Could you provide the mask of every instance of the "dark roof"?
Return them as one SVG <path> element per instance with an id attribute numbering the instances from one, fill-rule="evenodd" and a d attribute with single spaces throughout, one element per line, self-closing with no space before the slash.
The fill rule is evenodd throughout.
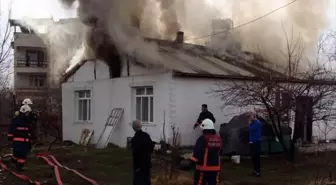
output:
<path id="1" fill-rule="evenodd" d="M 280 70 L 279 66 L 274 66 L 268 62 L 256 60 L 255 54 L 247 52 L 243 52 L 238 56 L 228 53 L 220 56 L 216 55 L 204 46 L 184 43 L 182 44 L 177 44 L 172 41 L 145 38 L 146 42 L 154 43 L 158 45 L 158 51 L 159 57 L 152 61 L 142 61 L 135 55 L 131 56 L 137 60 L 131 60 L 146 66 L 159 66 L 176 72 L 188 74 L 211 76 L 211 75 L 218 76 L 246 76 L 250 77 L 263 76 L 268 76 L 271 74 L 276 77 L 286 77 L 284 70 Z M 75 66 L 63 76 L 61 82 L 65 82 L 72 74 L 82 66 L 86 62 L 81 62 Z"/>
<path id="2" fill-rule="evenodd" d="M 62 76 L 60 80 L 59 79 L 60 83 L 65 83 L 70 77 L 76 73 L 76 71 L 80 69 L 88 60 L 81 60 L 80 62 L 75 65 L 68 71 L 63 75 Z"/>

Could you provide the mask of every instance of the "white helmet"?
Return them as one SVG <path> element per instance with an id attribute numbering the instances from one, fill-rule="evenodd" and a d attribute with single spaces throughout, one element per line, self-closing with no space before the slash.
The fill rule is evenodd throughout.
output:
<path id="1" fill-rule="evenodd" d="M 22 105 L 24 106 L 21 106 L 20 111 L 21 113 L 25 113 L 30 112 L 32 111 L 30 107 L 31 106 L 26 105 Z"/>
<path id="2" fill-rule="evenodd" d="M 213 121 L 209 119 L 204 119 L 206 120 L 203 120 L 200 126 L 201 129 L 204 130 L 210 130 L 214 129 L 214 125 Z"/>
<path id="3" fill-rule="evenodd" d="M 31 99 L 27 98 L 23 100 L 22 105 L 32 105 L 33 103 Z"/>

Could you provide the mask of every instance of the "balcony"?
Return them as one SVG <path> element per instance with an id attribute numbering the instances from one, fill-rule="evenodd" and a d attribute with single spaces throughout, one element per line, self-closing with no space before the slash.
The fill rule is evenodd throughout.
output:
<path id="1" fill-rule="evenodd" d="M 15 34 L 14 32 L 14 39 L 13 46 L 16 47 L 40 47 L 44 48 L 46 47 L 42 39 L 37 36 L 36 34 L 26 33 L 20 33 L 16 32 Z"/>
<path id="2" fill-rule="evenodd" d="M 30 60 L 28 61 L 24 59 L 19 59 L 16 61 L 15 72 L 18 73 L 47 73 L 48 71 L 48 65 L 47 61 L 41 61 L 43 62 L 36 60 Z"/>

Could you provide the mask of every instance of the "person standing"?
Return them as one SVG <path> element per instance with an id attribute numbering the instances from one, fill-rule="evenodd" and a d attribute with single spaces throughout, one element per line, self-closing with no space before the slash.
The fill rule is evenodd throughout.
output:
<path id="1" fill-rule="evenodd" d="M 208 112 L 208 108 L 207 104 L 203 104 L 201 108 L 202 109 L 201 113 L 200 113 L 196 123 L 195 122 L 194 129 L 198 127 L 202 122 L 203 120 L 208 119 L 210 119 L 214 124 L 216 121 L 216 120 L 213 114 L 209 111 Z"/>
<path id="2" fill-rule="evenodd" d="M 216 133 L 212 120 L 208 119 L 204 119 L 200 126 L 203 133 L 203 135 L 199 137 L 196 143 L 192 157 L 189 159 L 196 163 L 196 169 L 194 179 L 194 185 L 219 185 L 220 181 L 220 168 L 221 170 L 220 155 L 222 146 L 222 142 L 220 137 Z"/>
<path id="3" fill-rule="evenodd" d="M 20 113 L 17 117 L 13 118 L 12 122 L 10 125 L 8 133 L 8 140 L 13 142 L 12 143 L 12 150 L 13 148 L 12 161 L 16 164 L 16 168 L 18 172 L 22 171 L 22 169 L 25 163 L 25 161 L 30 150 L 31 142 L 31 136 L 32 130 L 27 118 L 31 112 L 31 108 L 27 105 L 23 105 L 20 109 Z"/>
<path id="4" fill-rule="evenodd" d="M 31 126 L 32 131 L 31 136 L 32 142 L 30 143 L 34 143 L 36 141 L 37 137 L 36 138 L 37 128 L 37 115 L 31 110 L 28 116 L 27 115 L 27 119 L 29 123 Z M 22 105 L 28 105 L 32 110 L 33 108 L 33 101 L 29 98 L 27 98 L 22 101 Z M 32 147 L 31 145 L 30 148 Z"/>
<path id="5" fill-rule="evenodd" d="M 134 175 L 133 180 L 133 185 L 151 185 L 151 178 L 150 171 L 152 166 L 151 161 L 151 156 L 153 152 L 154 149 L 154 145 L 150 137 L 146 132 L 142 131 L 142 126 L 140 121 L 139 120 L 135 120 L 132 124 L 133 129 L 135 132 L 135 134 L 131 141 L 132 145 L 133 165 L 133 171 Z"/>
<path id="6" fill-rule="evenodd" d="M 253 112 L 249 112 L 247 115 L 249 124 L 248 126 L 249 138 L 249 142 L 250 146 L 251 156 L 253 167 L 253 175 L 257 176 L 255 177 L 260 177 L 261 166 L 260 162 L 261 144 L 261 123 L 257 118 L 255 113 Z"/>

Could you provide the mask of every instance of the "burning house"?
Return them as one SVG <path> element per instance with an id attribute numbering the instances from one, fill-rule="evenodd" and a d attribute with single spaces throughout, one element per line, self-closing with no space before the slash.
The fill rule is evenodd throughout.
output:
<path id="1" fill-rule="evenodd" d="M 144 124 L 143 129 L 149 133 L 154 141 L 158 141 L 165 137 L 171 139 L 171 126 L 177 127 L 181 136 L 179 140 L 181 145 L 194 145 L 196 138 L 200 135 L 200 131 L 191 129 L 200 111 L 200 106 L 205 103 L 209 105 L 209 110 L 214 114 L 218 123 L 215 128 L 219 131 L 220 123 L 228 122 L 233 116 L 246 111 L 240 107 L 223 107 L 221 102 L 215 97 L 207 93 L 216 86 L 219 81 L 224 84 L 230 84 L 234 80 L 242 81 L 255 80 L 259 77 L 271 75 L 273 78 L 288 79 L 285 70 L 268 62 L 257 60 L 254 53 L 243 52 L 239 43 L 235 40 L 230 40 L 229 47 L 225 47 L 225 51 L 206 48 L 223 43 L 217 37 L 226 37 L 233 25 L 232 21 L 228 19 L 223 21 L 219 20 L 213 21 L 213 29 L 228 29 L 225 33 L 211 39 L 207 46 L 184 43 L 184 32 L 178 30 L 175 40 L 147 38 L 137 35 L 141 22 L 138 15 L 128 16 L 130 25 L 125 29 L 121 29 L 119 19 L 113 19 L 113 23 L 107 24 L 106 16 L 102 15 L 105 11 L 94 12 L 94 8 L 84 14 L 79 14 L 80 19 L 87 26 L 85 55 L 67 70 L 60 80 L 62 84 L 63 140 L 69 140 L 79 143 L 82 129 L 89 129 L 95 131 L 91 142 L 96 143 L 104 131 L 105 125 L 111 116 L 111 111 L 117 108 L 123 110 L 123 114 L 119 117 L 113 133 L 108 141 L 118 146 L 125 147 L 127 143 L 127 138 L 133 136 L 133 131 L 129 123 L 136 119 L 140 120 Z M 318 134 L 316 130 L 310 129 L 310 135 Z M 84 7 L 78 9 L 83 11 Z"/>
<path id="2" fill-rule="evenodd" d="M 197 45 L 183 43 L 183 32 L 178 32 L 174 41 L 151 39 L 145 39 L 146 42 L 157 44 L 160 61 L 142 61 L 136 55 L 118 55 L 112 48 L 109 61 L 103 58 L 88 60 L 83 60 L 67 72 L 61 80 L 62 84 L 63 112 L 63 136 L 65 140 L 79 141 L 82 128 L 90 129 L 94 131 L 93 143 L 97 141 L 113 108 L 122 108 L 124 112 L 111 137 L 110 142 L 125 148 L 127 138 L 133 136 L 133 131 L 129 123 L 136 118 L 144 122 L 144 128 L 156 142 L 162 139 L 162 127 L 166 125 L 166 137 L 170 137 L 170 125 L 176 125 L 181 135 L 180 141 L 182 145 L 193 145 L 200 132 L 191 129 L 200 111 L 200 105 L 206 102 L 209 106 L 209 110 L 213 112 L 219 123 L 229 122 L 233 115 L 241 113 L 243 109 L 222 108 L 222 104 L 217 98 L 207 94 L 216 84 L 219 80 L 226 83 L 232 83 L 232 79 L 241 80 L 247 80 L 272 73 L 273 77 L 287 77 L 284 73 L 278 71 L 254 61 L 252 54 L 246 52 L 238 57 L 229 54 L 225 56 L 217 56 L 205 47 Z M 218 130 L 220 124 L 215 124 Z"/>

